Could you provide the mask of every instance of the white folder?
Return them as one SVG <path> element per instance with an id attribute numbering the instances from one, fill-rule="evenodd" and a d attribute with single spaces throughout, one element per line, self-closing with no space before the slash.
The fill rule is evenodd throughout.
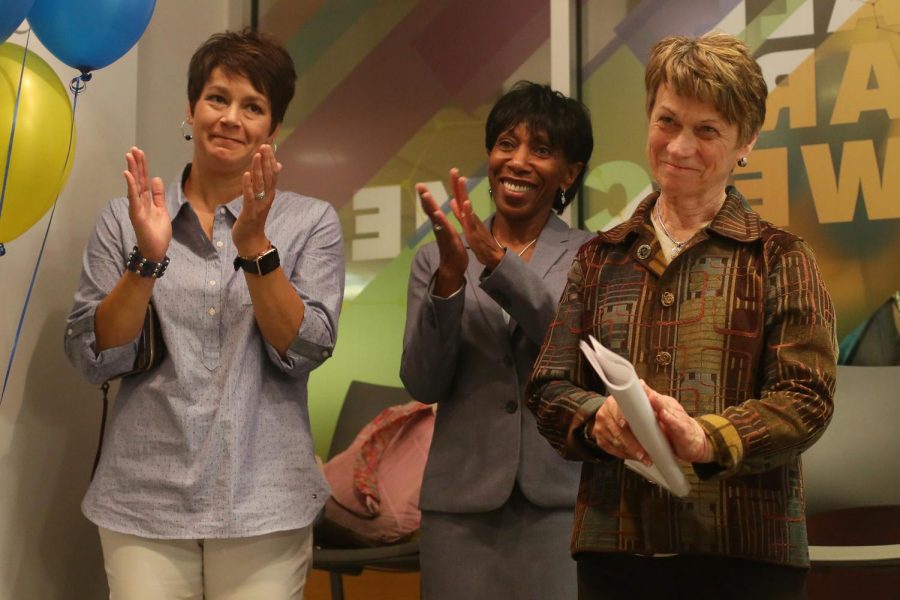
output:
<path id="1" fill-rule="evenodd" d="M 633 434 L 647 452 L 653 463 L 649 468 L 639 461 L 630 459 L 624 461 L 626 466 L 679 497 L 685 497 L 690 491 L 690 485 L 678 464 L 670 445 L 660 429 L 654 412 L 642 387 L 632 364 L 627 360 L 605 347 L 591 335 L 588 335 L 590 343 L 580 341 L 580 348 L 606 386 L 607 390 L 616 400 Z"/>

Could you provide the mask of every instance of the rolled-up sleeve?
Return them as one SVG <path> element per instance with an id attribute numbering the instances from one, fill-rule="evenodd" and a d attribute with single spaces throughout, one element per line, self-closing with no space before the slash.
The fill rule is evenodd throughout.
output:
<path id="1" fill-rule="evenodd" d="M 133 247 L 135 238 L 127 216 L 127 200 L 119 197 L 106 206 L 101 213 L 85 249 L 79 286 L 75 294 L 73 307 L 67 318 L 64 345 L 67 356 L 75 367 L 89 382 L 98 384 L 132 368 L 137 352 L 137 336 L 132 342 L 96 353 L 94 318 L 98 305 L 110 292 L 122 276 L 127 253 L 125 249 Z M 127 229 L 122 223 L 129 224 Z"/>
<path id="2" fill-rule="evenodd" d="M 292 376 L 299 377 L 305 375 L 320 365 L 332 355 L 336 342 L 339 317 L 344 287 L 344 260 L 342 231 L 336 211 L 331 205 L 323 202 L 319 204 L 321 211 L 308 236 L 304 236 L 297 260 L 288 273 L 291 283 L 300 296 L 305 308 L 304 316 L 296 336 L 289 346 L 285 357 L 281 357 L 276 349 L 265 341 L 266 351 L 271 361 L 282 371 Z"/>

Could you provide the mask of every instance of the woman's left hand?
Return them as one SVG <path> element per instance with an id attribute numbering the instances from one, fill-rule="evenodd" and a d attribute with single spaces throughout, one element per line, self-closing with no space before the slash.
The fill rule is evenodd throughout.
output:
<path id="1" fill-rule="evenodd" d="M 714 461 L 713 448 L 704 430 L 697 421 L 686 412 L 683 407 L 675 398 L 658 393 L 641 381 L 644 390 L 657 416 L 657 420 L 663 433 L 668 439 L 677 458 L 691 463 L 709 463 Z"/>
<path id="2" fill-rule="evenodd" d="M 268 249 L 269 243 L 265 233 L 265 224 L 274 199 L 278 176 L 283 166 L 277 161 L 271 146 L 264 143 L 253 157 L 250 170 L 244 173 L 242 183 L 244 200 L 242 209 L 232 229 L 232 238 L 239 255 L 245 257 L 256 256 Z"/>
<path id="3" fill-rule="evenodd" d="M 504 256 L 504 250 L 500 248 L 490 232 L 479 217 L 475 213 L 466 188 L 466 179 L 460 176 L 458 170 L 454 168 L 450 173 L 451 187 L 454 195 L 450 205 L 455 217 L 462 227 L 470 248 L 479 262 L 490 270 L 495 269 Z"/>

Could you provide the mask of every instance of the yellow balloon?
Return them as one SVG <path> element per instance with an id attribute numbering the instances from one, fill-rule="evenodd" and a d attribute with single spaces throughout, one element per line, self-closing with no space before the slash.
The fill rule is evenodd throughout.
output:
<path id="1" fill-rule="evenodd" d="M 24 72 L 22 68 L 24 48 L 9 42 L 0 45 L 0 186 L 5 180 L 6 186 L 0 217 L 0 244 L 16 238 L 38 221 L 53 204 L 68 177 L 74 157 L 75 141 L 71 102 L 66 89 L 52 68 L 37 55 L 29 50 Z M 10 136 L 21 72 L 23 79 L 8 174 L 6 168 Z"/>

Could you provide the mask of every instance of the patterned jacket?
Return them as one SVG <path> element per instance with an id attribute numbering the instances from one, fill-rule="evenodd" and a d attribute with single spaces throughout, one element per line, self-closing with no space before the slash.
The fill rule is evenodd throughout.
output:
<path id="1" fill-rule="evenodd" d="M 535 413 L 540 431 L 564 457 L 584 461 L 572 542 L 572 552 L 674 553 L 738 557 L 798 567 L 809 565 L 800 461 L 800 454 L 820 437 L 831 417 L 836 365 L 835 314 L 811 250 L 801 239 L 760 219 L 733 186 L 728 188 L 726 201 L 712 222 L 694 236 L 682 252 L 666 267 L 650 218 L 657 194 L 644 199 L 629 221 L 602 233 L 579 249 L 555 317 L 546 336 L 527 391 L 529 407 Z M 601 383 L 578 351 L 578 342 L 590 334 L 630 361 L 651 388 L 678 399 L 710 436 L 716 455 L 715 464 L 681 464 L 692 487 L 689 497 L 678 499 L 629 470 L 619 461 L 584 442 L 584 426 L 605 400 Z"/>

